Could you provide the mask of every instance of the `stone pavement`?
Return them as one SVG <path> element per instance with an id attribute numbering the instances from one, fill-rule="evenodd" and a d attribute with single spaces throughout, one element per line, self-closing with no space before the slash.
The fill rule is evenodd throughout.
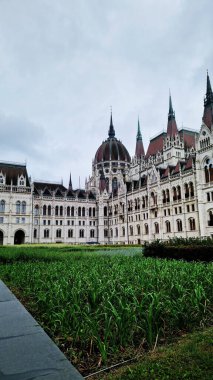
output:
<path id="1" fill-rule="evenodd" d="M 65 357 L 63 354 L 35 320 L 11 292 L 1 280 L 0 283 L 0 380 L 82 380 L 83 378 Z"/>

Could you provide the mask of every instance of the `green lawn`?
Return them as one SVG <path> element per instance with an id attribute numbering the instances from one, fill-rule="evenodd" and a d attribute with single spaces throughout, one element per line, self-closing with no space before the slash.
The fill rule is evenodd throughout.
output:
<path id="1" fill-rule="evenodd" d="M 133 357 L 139 352 L 153 350 L 153 347 L 168 343 L 181 334 L 202 327 L 210 326 L 212 322 L 212 314 L 213 294 L 212 290 L 213 270 L 213 264 L 161 260 L 150 258 L 144 258 L 141 252 L 141 248 L 127 247 L 103 247 L 38 246 L 26 247 L 4 247 L 0 249 L 0 277 L 14 292 L 77 368 L 85 375 L 94 371 L 101 367 L 108 366 L 119 361 Z"/>

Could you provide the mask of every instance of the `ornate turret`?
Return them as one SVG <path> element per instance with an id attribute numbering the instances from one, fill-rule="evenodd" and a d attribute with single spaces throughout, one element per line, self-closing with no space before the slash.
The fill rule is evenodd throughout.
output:
<path id="1" fill-rule="evenodd" d="M 171 137 L 174 137 L 178 132 L 177 126 L 175 118 L 175 113 L 173 109 L 172 103 L 171 94 L 169 94 L 169 111 L 168 116 L 167 131 L 167 135 Z"/>
<path id="2" fill-rule="evenodd" d="M 137 158 L 142 158 L 140 157 L 145 156 L 144 148 L 142 138 L 140 127 L 139 117 L 138 119 L 138 128 L 136 140 L 136 144 L 135 155 Z"/>
<path id="3" fill-rule="evenodd" d="M 207 70 L 207 78 L 206 95 L 204 101 L 204 106 L 203 121 L 208 128 L 211 129 L 211 127 L 213 124 L 213 94 L 212 90 L 209 76 Z"/>

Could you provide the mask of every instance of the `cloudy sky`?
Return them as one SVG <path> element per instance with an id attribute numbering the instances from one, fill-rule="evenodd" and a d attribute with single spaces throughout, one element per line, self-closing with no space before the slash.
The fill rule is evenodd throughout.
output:
<path id="1" fill-rule="evenodd" d="M 178 128 L 185 127 L 199 130 L 201 122 L 206 82 L 206 72 L 207 68 L 213 83 L 213 0 L 35 0 L 0 0 L 0 160 L 6 161 L 27 162 L 28 171 L 33 179 L 53 180 L 60 181 L 62 177 L 66 186 L 71 171 L 74 188 L 78 186 L 80 174 L 82 187 L 91 170 L 92 160 L 99 145 L 107 138 L 111 105 L 116 135 L 126 146 L 131 156 L 134 154 L 138 114 L 140 119 L 143 140 L 146 150 L 151 137 L 166 128 L 167 120 L 169 87 L 171 90 Z"/>

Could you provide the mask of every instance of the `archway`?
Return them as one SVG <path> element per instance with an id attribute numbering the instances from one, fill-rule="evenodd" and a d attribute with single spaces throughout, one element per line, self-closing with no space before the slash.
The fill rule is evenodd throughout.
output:
<path id="1" fill-rule="evenodd" d="M 0 231 L 0 245 L 4 245 L 3 244 L 4 235 L 2 231 Z"/>
<path id="2" fill-rule="evenodd" d="M 25 235 L 24 231 L 20 230 L 16 231 L 16 232 L 14 236 L 14 244 L 24 244 L 25 240 Z"/>

